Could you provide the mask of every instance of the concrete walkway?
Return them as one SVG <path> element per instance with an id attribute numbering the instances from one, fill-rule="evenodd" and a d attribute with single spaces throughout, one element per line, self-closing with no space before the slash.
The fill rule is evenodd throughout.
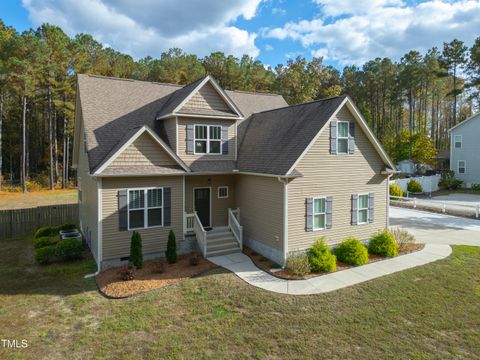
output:
<path id="1" fill-rule="evenodd" d="M 277 278 L 256 267 L 248 256 L 242 253 L 221 256 L 208 258 L 208 260 L 233 272 L 239 277 L 253 286 L 277 293 L 296 295 L 304 295 L 325 293 L 360 283 L 386 275 L 411 268 L 445 258 L 451 254 L 451 247 L 447 245 L 435 244 L 427 244 L 423 250 L 389 259 L 368 264 L 362 266 L 344 270 L 304 280 L 286 280 Z"/>

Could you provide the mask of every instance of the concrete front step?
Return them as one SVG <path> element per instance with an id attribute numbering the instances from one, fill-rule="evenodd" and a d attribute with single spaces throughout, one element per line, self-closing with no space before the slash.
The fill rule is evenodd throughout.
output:
<path id="1" fill-rule="evenodd" d="M 231 254 L 235 253 L 239 253 L 241 252 L 239 247 L 237 245 L 237 248 L 233 248 L 222 250 L 209 251 L 207 248 L 207 252 L 206 257 L 213 257 L 218 256 Z"/>

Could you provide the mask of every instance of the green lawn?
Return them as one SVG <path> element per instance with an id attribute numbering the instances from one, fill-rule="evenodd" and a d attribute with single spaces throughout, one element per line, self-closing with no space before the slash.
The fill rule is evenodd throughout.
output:
<path id="1" fill-rule="evenodd" d="M 62 265 L 39 268 L 33 264 L 30 240 L 0 240 L 0 339 L 28 339 L 28 349 L 10 350 L 0 347 L 0 359 L 19 358 L 37 359 L 42 358 L 111 358 L 293 358 L 366 359 L 383 358 L 426 359 L 435 358 L 480 359 L 480 248 L 457 246 L 450 258 L 329 294 L 297 297 L 275 294 L 251 287 L 230 273 L 217 269 L 201 277 L 130 299 L 122 300 L 108 300 L 97 293 L 94 280 L 83 280 L 82 275 L 95 270 L 94 262 L 87 260 L 69 265 Z"/>
<path id="2" fill-rule="evenodd" d="M 0 192 L 0 210 L 13 209 L 28 208 L 40 206 L 63 204 L 78 203 L 77 189 L 69 189 L 67 190 L 48 190 L 25 193 L 18 193 Z"/>

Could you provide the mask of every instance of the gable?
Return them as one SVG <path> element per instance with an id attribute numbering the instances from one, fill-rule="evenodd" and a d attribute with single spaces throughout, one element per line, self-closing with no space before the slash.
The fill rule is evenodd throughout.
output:
<path id="1" fill-rule="evenodd" d="M 176 161 L 146 132 L 144 132 L 131 144 L 110 164 L 108 168 L 113 167 L 124 167 L 147 166 L 171 166 L 178 165 Z"/>
<path id="2" fill-rule="evenodd" d="M 183 113 L 218 115 L 237 115 L 220 95 L 210 82 L 206 82 L 201 88 L 192 95 L 188 101 L 177 111 Z"/>
<path id="3" fill-rule="evenodd" d="M 297 165 L 295 169 L 305 175 L 312 171 L 315 172 L 319 171 L 340 181 L 350 177 L 365 177 L 368 179 L 376 174 L 380 174 L 385 165 L 383 160 L 375 147 L 358 121 L 345 103 L 340 110 L 330 120 L 355 122 L 355 150 L 353 154 L 330 154 L 330 125 L 328 124 Z"/>

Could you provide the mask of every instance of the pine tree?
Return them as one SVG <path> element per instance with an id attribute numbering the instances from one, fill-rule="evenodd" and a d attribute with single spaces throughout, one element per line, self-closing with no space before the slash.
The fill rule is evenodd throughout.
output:
<path id="1" fill-rule="evenodd" d="M 134 231 L 132 235 L 131 240 L 130 254 L 129 261 L 137 268 L 142 268 L 143 264 L 143 260 L 142 241 L 140 233 Z"/>
<path id="2" fill-rule="evenodd" d="M 171 229 L 168 236 L 167 249 L 165 253 L 168 262 L 172 264 L 177 262 L 176 240 L 176 238 L 175 233 Z"/>

